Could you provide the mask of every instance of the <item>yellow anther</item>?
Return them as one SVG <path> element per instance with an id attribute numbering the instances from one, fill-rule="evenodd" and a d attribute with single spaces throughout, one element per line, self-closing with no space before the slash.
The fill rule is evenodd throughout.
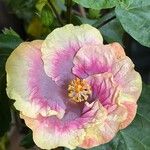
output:
<path id="1" fill-rule="evenodd" d="M 87 83 L 85 79 L 81 79 L 77 78 L 73 80 L 72 80 L 68 86 L 68 95 L 71 100 L 71 101 L 76 102 L 80 102 L 85 101 L 89 98 L 88 97 L 91 93 L 91 88 L 89 84 Z"/>

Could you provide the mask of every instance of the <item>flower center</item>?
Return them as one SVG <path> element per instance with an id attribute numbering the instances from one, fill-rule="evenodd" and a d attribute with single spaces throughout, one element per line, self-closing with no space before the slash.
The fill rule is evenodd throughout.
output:
<path id="1" fill-rule="evenodd" d="M 87 83 L 85 79 L 81 79 L 77 78 L 73 80 L 72 80 L 68 86 L 68 95 L 71 99 L 71 101 L 76 102 L 80 102 L 85 101 L 89 98 L 88 97 L 92 92 L 91 93 L 91 88 L 89 84 Z"/>

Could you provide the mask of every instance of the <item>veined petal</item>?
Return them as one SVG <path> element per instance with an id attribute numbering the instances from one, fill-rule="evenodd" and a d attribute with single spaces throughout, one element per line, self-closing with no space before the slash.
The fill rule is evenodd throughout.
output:
<path id="1" fill-rule="evenodd" d="M 81 78 L 85 78 L 89 76 L 90 75 L 102 73 L 107 72 L 111 72 L 112 64 L 114 63 L 115 59 L 115 54 L 112 50 L 110 45 L 104 45 L 100 44 L 102 45 L 97 45 L 93 46 L 91 45 L 82 47 L 77 53 L 74 58 L 73 60 L 74 66 L 72 69 L 72 72 L 77 76 Z"/>
<path id="2" fill-rule="evenodd" d="M 87 78 L 86 79 L 91 87 L 92 91 L 92 94 L 90 98 L 88 98 L 92 101 L 95 101 L 93 100 L 98 99 L 102 105 L 110 111 L 112 111 L 112 107 L 114 110 L 116 106 L 116 100 L 118 96 L 120 91 L 119 86 L 120 85 L 118 85 L 114 82 L 113 75 L 112 73 L 104 73 L 102 74 L 97 74 L 90 76 Z M 108 108 L 110 107 L 111 109 Z"/>
<path id="3" fill-rule="evenodd" d="M 116 62 L 115 60 L 112 66 L 112 73 L 114 77 L 114 81 L 119 85 L 122 91 L 123 92 L 120 92 L 119 96 L 118 100 L 119 98 L 120 103 L 126 101 L 135 103 L 138 99 L 140 95 L 142 88 L 142 82 L 141 77 L 139 73 L 135 71 L 133 62 L 132 62 L 130 58 L 126 56 L 123 48 L 120 44 L 115 42 L 116 43 L 109 44 L 114 52 L 115 54 Z"/>
<path id="4" fill-rule="evenodd" d="M 72 69 L 73 65 L 72 61 L 74 56 L 79 49 L 86 45 L 93 45 L 102 44 L 103 41 L 100 32 L 95 28 L 87 24 L 86 24 L 79 26 L 73 26 L 72 23 L 61 28 L 56 29 L 48 35 L 44 42 L 43 41 L 42 50 L 42 56 L 44 63 L 44 67 L 47 74 L 49 76 L 58 84 L 64 84 L 64 82 L 67 82 L 73 78 L 72 72 L 71 71 L 71 67 Z"/>
<path id="5" fill-rule="evenodd" d="M 124 128 L 128 126 L 133 120 L 135 116 L 137 110 L 137 106 L 135 96 L 132 100 L 134 101 L 131 101 L 131 97 L 125 97 L 124 95 L 120 95 L 125 91 L 118 84 L 114 79 L 112 73 L 102 73 L 104 74 L 99 74 L 87 77 L 86 79 L 92 88 L 92 96 L 89 98 L 93 101 L 92 104 L 95 100 L 92 99 L 96 99 L 98 102 L 102 104 L 102 107 L 98 107 L 102 110 L 102 109 L 105 109 L 107 115 L 103 118 L 105 118 L 102 122 L 102 117 L 96 117 L 99 114 L 95 115 L 95 119 L 95 120 L 90 123 L 90 125 L 85 127 L 86 134 L 83 142 L 80 146 L 80 147 L 85 148 L 92 148 L 92 147 L 107 143 L 108 142 L 113 139 L 113 138 L 119 130 Z M 85 112 L 89 109 L 87 108 L 86 108 Z M 131 93 L 127 94 L 130 95 L 130 94 Z"/>
<path id="6" fill-rule="evenodd" d="M 141 92 L 142 87 L 141 78 L 139 74 L 134 69 L 134 65 L 130 58 L 126 56 L 124 50 L 120 44 L 116 43 L 112 43 L 112 44 L 105 45 L 99 44 L 101 45 L 91 46 L 85 46 L 80 49 L 76 54 L 73 60 L 74 65 L 72 69 L 73 73 L 80 78 L 85 78 L 89 76 L 90 75 L 106 73 L 107 72 L 112 73 L 115 82 L 119 85 L 122 90 L 121 94 L 119 95 L 124 97 L 125 99 L 125 97 L 130 101 L 137 101 Z M 123 102 L 123 100 L 120 96 L 120 100 Z"/>
<path id="7" fill-rule="evenodd" d="M 27 117 L 23 115 L 20 116 L 24 119 L 27 126 L 32 129 L 33 133 L 33 139 L 34 141 L 37 145 L 38 146 L 43 149 L 51 149 L 56 148 L 60 146 L 68 147 L 70 149 L 74 149 L 83 141 L 85 133 L 83 128 L 79 129 L 78 130 L 77 126 L 73 127 L 73 125 L 69 124 L 65 126 L 63 124 L 58 118 L 53 117 L 49 118 L 39 117 L 35 119 Z M 71 127 L 72 125 L 72 129 Z"/>
<path id="8" fill-rule="evenodd" d="M 27 126 L 32 129 L 33 133 L 33 139 L 37 145 L 41 148 L 46 149 L 50 149 L 55 148 L 60 146 L 64 146 L 71 149 L 75 149 L 77 146 L 81 145 L 86 137 L 85 138 L 86 132 L 86 128 L 89 128 L 92 123 L 92 122 L 96 122 L 98 121 L 102 125 L 106 117 L 107 112 L 105 110 L 97 100 L 96 102 L 94 102 L 90 105 L 88 105 L 89 109 L 86 113 L 84 111 L 81 116 L 81 117 L 76 118 L 73 120 L 68 122 L 68 121 L 56 118 L 57 117 L 47 117 L 39 116 L 36 118 L 30 118 L 21 114 L 21 117 L 24 119 Z"/>
<path id="9" fill-rule="evenodd" d="M 81 147 L 87 149 L 103 144 L 104 144 L 112 140 L 120 129 L 123 122 L 126 121 L 128 114 L 128 110 L 124 105 L 120 106 L 119 106 L 114 110 L 110 113 L 101 105 L 98 110 L 96 114 L 95 115 L 95 119 L 91 122 L 85 127 L 85 137 L 83 143 L 78 147 Z M 99 103 L 99 100 L 98 101 Z"/>
<path id="10" fill-rule="evenodd" d="M 123 103 L 125 101 L 136 102 L 138 99 L 141 93 L 142 87 L 142 82 L 140 74 L 134 70 L 134 65 L 130 58 L 126 57 L 120 60 L 114 64 L 112 68 L 112 72 L 114 77 L 114 81 L 118 84 L 120 85 L 121 90 L 118 100 L 119 98 L 119 103 Z"/>
<path id="11" fill-rule="evenodd" d="M 24 42 L 17 48 L 14 51 L 8 59 L 6 64 L 7 78 L 7 91 L 8 95 L 11 99 L 15 99 L 15 106 L 20 112 L 22 117 L 27 125 L 33 132 L 33 138 L 35 142 L 40 148 L 47 149 L 52 149 L 61 146 L 67 147 L 73 149 L 77 147 L 90 148 L 110 141 L 114 137 L 118 130 L 125 128 L 133 119 L 136 113 L 137 106 L 136 103 L 141 91 L 141 76 L 134 70 L 134 66 L 132 62 L 125 54 L 124 50 L 118 43 L 114 43 L 106 45 L 102 45 L 102 37 L 98 30 L 89 25 L 74 26 L 70 24 L 57 29 L 50 33 L 44 42 L 42 41 Z M 90 91 L 86 98 L 86 102 L 74 103 L 69 100 L 67 90 L 68 82 L 76 77 L 84 78 L 87 82 Z M 75 95 L 77 90 L 82 88 L 81 98 L 83 92 L 87 92 L 87 89 L 81 84 L 77 84 Z"/>
<path id="12" fill-rule="evenodd" d="M 73 60 L 74 67 L 72 69 L 73 73 L 77 76 L 83 78 L 85 78 L 90 75 L 102 73 L 107 72 L 111 72 L 113 64 L 126 57 L 124 50 L 120 44 L 118 43 L 111 43 L 113 44 L 102 45 L 104 44 L 94 45 L 96 46 L 91 45 L 85 46 L 80 49 L 76 54 Z"/>
<path id="13" fill-rule="evenodd" d="M 7 80 L 7 93 L 10 98 L 16 100 L 14 106 L 19 110 L 25 115 L 32 117 L 36 117 L 39 113 L 45 116 L 56 115 L 61 118 L 64 114 L 65 106 L 62 98 L 63 96 L 61 89 L 59 89 L 53 81 L 45 74 L 41 57 L 41 51 L 40 51 L 43 41 L 34 41 L 32 42 L 25 42 L 19 45 L 12 53 L 8 59 L 6 64 Z M 51 91 L 55 89 L 53 92 Z"/>

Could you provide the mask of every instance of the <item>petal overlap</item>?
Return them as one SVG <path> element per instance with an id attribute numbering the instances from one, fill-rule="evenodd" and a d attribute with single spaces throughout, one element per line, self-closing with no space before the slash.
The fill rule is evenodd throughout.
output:
<path id="1" fill-rule="evenodd" d="M 99 31 L 96 29 L 87 24 L 79 26 L 67 25 L 61 28 L 55 29 L 52 33 L 48 35 L 43 44 L 41 50 L 43 55 L 42 56 L 44 63 L 44 67 L 46 72 L 48 76 L 52 77 L 52 78 L 56 83 L 60 84 L 64 84 L 64 82 L 71 80 L 73 77 L 73 73 L 72 75 L 71 69 L 73 65 L 72 61 L 74 56 L 79 49 L 85 45 L 93 45 L 102 44 L 103 40 L 101 35 Z"/>
<path id="2" fill-rule="evenodd" d="M 10 98 L 16 100 L 14 106 L 19 110 L 25 115 L 32 117 L 35 117 L 40 113 L 44 115 L 57 115 L 60 117 L 62 117 L 64 113 L 65 109 L 65 105 L 60 93 L 62 92 L 60 90 L 56 85 L 45 73 L 43 67 L 43 63 L 41 57 L 41 51 L 40 51 L 43 41 L 34 41 L 32 42 L 25 42 L 20 45 L 11 55 L 8 59 L 6 64 L 7 78 L 7 93 Z M 51 95 L 51 92 L 54 88 L 57 89 Z"/>

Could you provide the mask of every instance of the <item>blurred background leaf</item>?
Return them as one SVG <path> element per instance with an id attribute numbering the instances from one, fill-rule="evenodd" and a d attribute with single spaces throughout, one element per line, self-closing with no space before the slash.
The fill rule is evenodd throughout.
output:
<path id="1" fill-rule="evenodd" d="M 20 36 L 10 27 L 9 29 L 7 28 L 5 28 L 2 30 L 3 34 L 8 35 L 13 35 L 19 38 L 20 40 Z"/>
<path id="2" fill-rule="evenodd" d="M 38 0 L 36 4 L 36 8 L 40 13 L 42 11 L 43 7 L 47 4 L 47 0 Z"/>
<path id="3" fill-rule="evenodd" d="M 12 9 L 13 13 L 15 13 L 19 18 L 23 19 L 28 22 L 35 14 L 35 8 L 36 0 L 6 0 L 7 3 L 10 8 Z"/>
<path id="4" fill-rule="evenodd" d="M 35 144 L 32 137 L 32 131 L 29 132 L 29 133 L 22 138 L 20 142 L 20 146 L 21 146 L 27 149 L 31 148 L 35 146 Z"/>
<path id="5" fill-rule="evenodd" d="M 6 134 L 2 137 L 0 137 L 0 150 L 7 150 L 8 149 L 8 145 L 9 141 L 7 134 Z"/>
<path id="6" fill-rule="evenodd" d="M 49 27 L 53 22 L 54 20 L 54 18 L 52 10 L 46 5 L 42 8 L 41 13 L 41 20 L 43 24 L 44 25 Z"/>
<path id="7" fill-rule="evenodd" d="M 93 19 L 99 19 L 101 14 L 100 15 L 100 10 L 93 9 L 89 9 L 88 16 L 88 18 Z"/>
<path id="8" fill-rule="evenodd" d="M 17 45 L 22 42 L 21 38 L 17 36 L 13 34 L 0 34 L 0 53 L 1 57 L 5 55 L 7 55 L 7 57 L 10 53 L 12 49 L 16 48 Z"/>
<path id="9" fill-rule="evenodd" d="M 43 25 L 39 17 L 34 17 L 30 23 L 29 24 L 27 28 L 27 31 L 28 35 L 29 35 L 34 38 L 44 38 L 51 30 L 43 26 Z"/>
<path id="10" fill-rule="evenodd" d="M 5 132 L 7 132 L 9 130 L 11 121 L 11 118 L 10 105 L 8 97 L 7 97 L 5 89 L 6 89 L 6 77 L 4 72 L 0 74 L 0 137 L 4 136 Z"/>
<path id="11" fill-rule="evenodd" d="M 5 67 L 5 63 L 8 57 L 14 48 L 16 48 L 22 41 L 19 36 L 19 35 L 16 34 L 15 31 L 7 29 L 6 28 L 4 34 L 0 34 L 0 136 L 3 136 L 7 130 L 9 130 L 10 125 L 11 121 L 11 117 L 10 106 L 9 99 L 6 94 L 6 80 Z"/>

